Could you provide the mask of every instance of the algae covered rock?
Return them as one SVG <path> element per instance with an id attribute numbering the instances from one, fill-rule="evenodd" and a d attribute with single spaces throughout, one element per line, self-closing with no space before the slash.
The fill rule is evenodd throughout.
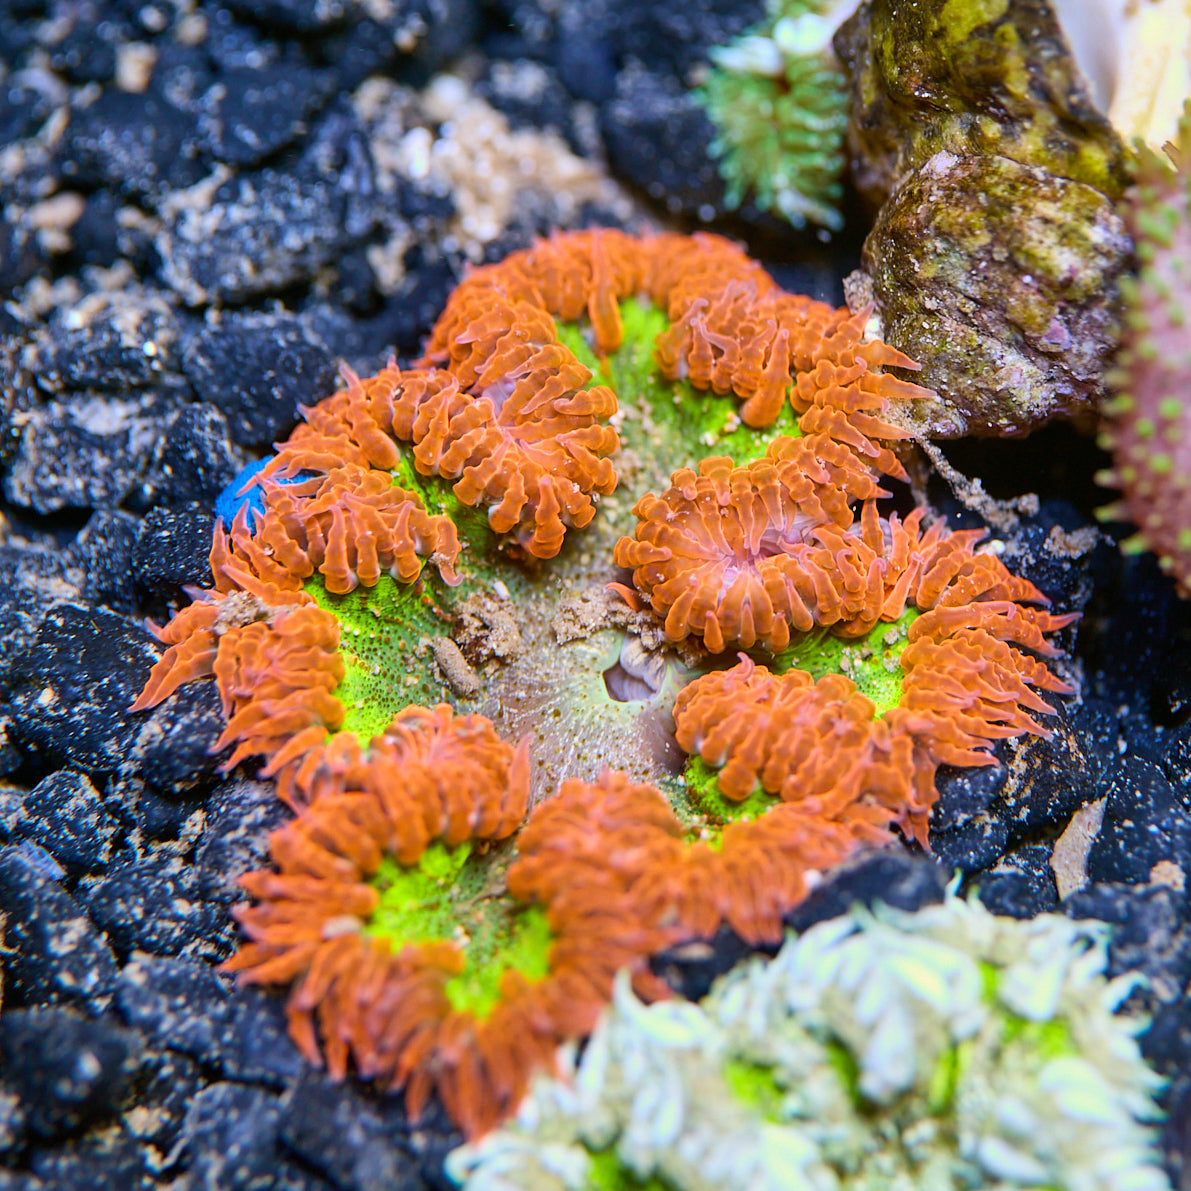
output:
<path id="1" fill-rule="evenodd" d="M 1131 247 L 1126 228 L 1107 196 L 1090 186 L 1002 156 L 963 156 L 941 150 L 909 177 L 884 206 L 862 252 L 864 275 L 851 283 L 849 295 L 855 306 L 875 302 L 885 338 L 924 363 L 922 380 L 939 393 L 939 399 L 914 403 L 914 427 L 929 436 L 1019 435 L 1057 416 L 1092 419 L 1103 387 L 1103 374 L 1114 347 L 1118 281 Z"/>
<path id="2" fill-rule="evenodd" d="M 923 379 L 940 398 L 915 410 L 915 429 L 934 437 L 1024 434 L 1060 415 L 1089 421 L 1103 395 L 1103 374 L 1113 348 L 1118 276 L 1126 266 L 1132 243 L 1113 206 L 1129 180 L 1129 153 L 1097 103 L 1048 0 L 923 0 L 913 5 L 871 0 L 836 33 L 835 48 L 851 74 L 852 98 L 849 139 L 853 177 L 866 200 L 884 205 L 864 246 L 862 275 L 852 279 L 848 296 L 855 309 L 872 302 L 882 336 L 923 363 Z"/>
<path id="3" fill-rule="evenodd" d="M 1048 0 L 918 0 L 911 4 L 870 0 L 836 33 L 835 48 L 851 77 L 853 107 L 849 130 L 853 175 L 859 190 L 875 205 L 883 201 L 905 178 L 941 149 L 961 156 L 997 154 L 1090 185 L 1115 199 L 1128 183 L 1126 149 L 1107 118 L 1098 109 Z"/>

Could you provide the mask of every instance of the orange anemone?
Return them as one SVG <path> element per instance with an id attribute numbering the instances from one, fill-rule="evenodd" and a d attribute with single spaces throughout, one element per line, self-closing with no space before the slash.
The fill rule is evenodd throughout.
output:
<path id="1" fill-rule="evenodd" d="M 596 782 L 565 781 L 557 795 L 538 806 L 518 839 L 520 858 L 508 873 L 509 891 L 518 897 L 547 905 L 553 921 L 615 924 L 626 947 L 620 961 L 637 969 L 638 991 L 644 995 L 665 995 L 668 989 L 639 970 L 641 960 L 667 944 L 693 938 L 709 938 L 726 924 L 751 944 L 780 941 L 783 916 L 799 903 L 822 871 L 842 860 L 863 843 L 885 842 L 891 838 L 873 815 L 845 808 L 833 821 L 792 804 L 776 806 L 755 820 L 727 824 L 717 845 L 687 835 L 662 794 L 652 785 L 632 782 L 623 772 L 605 771 Z M 641 947 L 633 965 L 633 946 Z"/>
<path id="2" fill-rule="evenodd" d="M 938 765 L 975 766 L 995 763 L 989 752 L 993 741 L 1026 733 L 1048 735 L 1030 713 L 1054 713 L 1034 688 L 1069 694 L 1072 689 L 1018 644 L 1050 657 L 1059 653 L 1043 636 L 1073 623 L 1078 614 L 1055 615 L 1018 601 L 1046 604 L 1044 596 L 1029 582 L 1011 575 L 995 555 L 976 551 L 981 532 L 947 533 L 939 522 L 920 534 L 918 510 L 902 524 L 882 520 L 866 505 L 862 535 L 873 552 L 879 587 L 887 593 L 880 617 L 896 621 L 908 604 L 925 611 L 910 625 L 900 661 L 903 672 L 901 701 L 881 718 L 848 678 L 830 673 L 816 681 L 799 669 L 776 676 L 746 657 L 734 668 L 701 676 L 681 691 L 674 709 L 679 744 L 719 771 L 717 785 L 727 799 L 742 800 L 758 788 L 832 819 L 842 808 L 879 807 L 874 822 L 895 822 L 926 846 L 926 822 L 937 795 L 934 780 Z"/>
<path id="3" fill-rule="evenodd" d="M 252 872 L 241 879 L 255 903 L 235 911 L 249 941 L 225 966 L 245 983 L 292 984 L 287 1010 L 290 1031 L 308 1060 L 342 1079 L 352 1062 L 360 1073 L 405 1089 L 410 1116 L 416 1118 L 433 1089 L 468 1137 L 480 1135 L 508 1114 L 520 1100 L 534 1071 L 552 1068 L 556 1046 L 565 1038 L 589 1033 L 610 994 L 615 973 L 626 965 L 636 972 L 642 995 L 661 996 L 665 987 L 649 973 L 644 959 L 674 938 L 674 931 L 644 921 L 635 902 L 634 884 L 660 851 L 677 846 L 665 801 L 652 788 L 567 783 L 558 798 L 543 805 L 522 833 L 519 859 L 508 873 L 508 890 L 521 904 L 542 903 L 551 934 L 548 974 L 533 979 L 512 966 L 499 974 L 499 997 L 486 1015 L 453 1004 L 450 985 L 469 961 L 461 946 L 451 939 L 401 940 L 372 929 L 381 897 L 374 880 L 386 855 L 413 866 L 429 839 L 418 830 L 423 847 L 411 847 L 408 820 L 424 814 L 416 790 L 435 788 L 454 798 L 453 775 L 438 773 L 438 760 L 428 753 L 403 763 L 404 788 L 326 794 L 269 838 L 275 870 Z M 521 758 L 506 744 L 503 773 L 484 784 L 480 801 L 524 810 L 528 784 Z M 470 819 L 448 817 L 444 843 L 463 842 Z M 513 831 L 518 815 L 488 823 L 492 839 Z M 556 829 L 568 812 L 583 825 L 576 833 Z"/>
<path id="4" fill-rule="evenodd" d="M 889 401 L 926 392 L 883 371 L 916 366 L 892 347 L 864 338 L 867 316 L 785 293 L 734 245 L 713 235 L 636 237 L 599 229 L 558 235 L 466 277 L 450 299 L 418 367 L 357 379 L 313 409 L 257 479 L 265 512 L 216 530 L 211 559 L 216 586 L 156 633 L 166 648 L 134 707 L 150 707 L 193 678 L 215 677 L 227 722 L 218 747 L 233 746 L 228 765 L 258 755 L 298 817 L 270 838 L 275 869 L 243 879 L 255 903 L 237 912 L 250 941 L 228 966 L 248 982 L 290 985 L 289 1026 L 306 1056 L 341 1076 L 351 1067 L 405 1089 L 414 1116 L 434 1089 L 471 1137 L 484 1131 L 516 1106 L 534 1069 L 550 1065 L 558 1041 L 591 1030 L 619 968 L 629 966 L 642 996 L 664 994 L 646 960 L 664 946 L 729 925 L 750 942 L 771 942 L 819 873 L 864 843 L 888 840 L 891 825 L 924 842 L 938 764 L 987 764 L 993 740 L 1042 728 L 1034 717 L 1052 710 L 1037 692 L 1068 690 L 1032 653 L 1054 654 L 1044 635 L 1072 620 L 1041 611 L 1042 595 L 978 546 L 979 535 L 877 514 L 882 478 L 906 475 L 888 443 L 905 436 L 884 420 Z M 675 472 L 668 491 L 639 499 L 637 531 L 614 548 L 675 642 L 693 634 L 715 653 L 734 645 L 780 650 L 815 625 L 853 638 L 919 608 L 908 634 L 901 705 L 881 718 L 847 678 L 773 674 L 750 661 L 698 679 L 682 692 L 675 711 L 680 742 L 715 767 L 726 799 L 741 801 L 759 788 L 776 797 L 759 817 L 728 823 L 719 839 L 683 828 L 658 790 L 608 771 L 596 782 L 567 781 L 522 827 L 506 890 L 525 914 L 544 914 L 552 940 L 545 974 L 506 969 L 490 1012 L 459 1007 L 451 988 L 467 961 L 453 938 L 388 937 L 376 922 L 384 872 L 425 863 L 428 848 L 484 848 L 517 832 L 529 797 L 527 748 L 502 742 L 486 718 L 409 706 L 367 744 L 344 730 L 338 621 L 303 589 L 318 574 L 329 593 L 417 579 L 427 561 L 452 585 L 461 548 L 454 523 L 393 482 L 403 464 L 450 481 L 459 501 L 486 510 L 491 527 L 537 558 L 552 558 L 615 486 L 616 398 L 559 342 L 553 318 L 586 319 L 596 352 L 606 356 L 621 344 L 620 299 L 644 295 L 665 310 L 671 323 L 653 345 L 662 374 L 738 398 L 748 426 L 769 426 L 790 402 L 801 436 L 774 438 L 764 457 L 739 467 L 721 456 Z"/>

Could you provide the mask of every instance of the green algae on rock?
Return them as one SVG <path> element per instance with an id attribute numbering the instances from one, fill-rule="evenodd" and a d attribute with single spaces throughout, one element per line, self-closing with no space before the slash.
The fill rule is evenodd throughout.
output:
<path id="1" fill-rule="evenodd" d="M 942 150 L 908 177 L 885 204 L 864 246 L 861 273 L 849 280 L 849 298 L 856 307 L 875 303 L 884 336 L 924 363 L 923 375 L 938 395 L 901 412 L 926 437 L 1005 436 L 1025 433 L 1060 415 L 1088 424 L 1096 417 L 1105 372 L 1115 346 L 1119 284 L 1132 242 L 1111 200 L 1093 187 L 999 155 L 959 156 Z"/>
<path id="2" fill-rule="evenodd" d="M 1104 978 L 1106 931 L 1102 925 L 1048 914 L 1031 921 L 994 917 L 977 902 L 948 899 L 911 915 L 884 909 L 823 922 L 788 942 L 774 960 L 752 959 L 719 981 L 699 1005 L 671 1002 L 642 1007 L 624 982 L 567 1081 L 539 1079 L 514 1121 L 478 1143 L 454 1152 L 447 1169 L 466 1191 L 572 1191 L 601 1185 L 649 1185 L 677 1191 L 903 1191 L 1059 1187 L 1095 1191 L 1169 1191 L 1157 1149 L 1158 1079 L 1141 1058 L 1135 1037 L 1144 1022 L 1116 1011 L 1134 982 Z"/>
<path id="3" fill-rule="evenodd" d="M 1129 183 L 1127 150 L 1106 117 L 1095 107 L 1083 74 L 1072 55 L 1055 14 L 1046 0 L 916 0 L 912 5 L 889 0 L 871 0 L 839 30 L 834 44 L 851 77 L 853 107 L 849 130 L 853 177 L 861 193 L 876 207 L 912 173 L 941 149 L 962 156 L 999 155 L 1090 186 L 1115 199 Z"/>
<path id="4" fill-rule="evenodd" d="M 874 205 L 885 204 L 865 243 L 862 272 L 849 281 L 852 308 L 875 307 L 875 329 L 919 360 L 938 400 L 914 412 L 916 430 L 932 437 L 1023 435 L 1056 417 L 1090 420 L 1104 394 L 1103 374 L 1113 347 L 1117 278 L 1127 263 L 1130 241 L 1113 207 L 1128 183 L 1131 156 L 1111 124 L 1099 111 L 1052 8 L 1045 0 L 928 0 L 906 5 L 874 0 L 841 28 L 834 44 L 852 76 L 851 163 L 857 186 Z"/>

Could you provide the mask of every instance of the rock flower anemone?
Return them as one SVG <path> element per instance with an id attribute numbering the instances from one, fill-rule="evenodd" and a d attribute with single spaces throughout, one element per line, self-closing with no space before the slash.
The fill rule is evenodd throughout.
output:
<path id="1" fill-rule="evenodd" d="M 913 914 L 854 911 L 789 940 L 773 960 L 751 959 L 716 983 L 702 1002 L 642 1005 L 622 981 L 578 1063 L 569 1056 L 566 1080 L 540 1078 L 513 1122 L 448 1156 L 447 1171 L 467 1191 L 573 1191 L 580 1188 L 664 1187 L 679 1191 L 840 1191 L 1040 1187 L 1106 1191 L 1170 1191 L 1158 1148 L 1156 1095 L 1163 1083 L 1145 1064 L 1135 1037 L 1144 1022 L 1119 1010 L 1133 978 L 1106 979 L 1105 928 L 1049 914 L 1027 921 L 994 917 L 978 903 L 951 898 Z"/>
<path id="2" fill-rule="evenodd" d="M 1102 483 L 1122 490 L 1122 498 L 1102 511 L 1103 518 L 1134 522 L 1138 531 L 1123 544 L 1130 551 L 1153 550 L 1162 568 L 1174 577 L 1183 596 L 1191 595 L 1191 436 L 1188 432 L 1189 353 L 1191 340 L 1186 324 L 1186 281 L 1182 274 L 1191 244 L 1191 168 L 1191 113 L 1185 111 L 1172 154 L 1175 163 L 1143 149 L 1135 183 L 1126 196 L 1126 218 L 1136 246 L 1139 274 L 1121 281 L 1125 308 L 1121 350 L 1108 380 L 1115 396 L 1106 405 L 1100 444 L 1113 453 L 1113 466 L 1098 477 Z"/>
<path id="3" fill-rule="evenodd" d="M 225 707 L 228 766 L 257 755 L 297 817 L 271 837 L 273 868 L 244 878 L 254 903 L 238 912 L 250 941 L 229 965 L 247 981 L 290 986 L 290 1027 L 307 1057 L 404 1087 L 414 1114 L 434 1089 L 472 1137 L 508 1113 L 561 1039 L 589 1031 L 624 967 L 643 997 L 663 994 L 647 963 L 659 949 L 730 926 L 751 943 L 778 941 L 784 916 L 821 872 L 863 844 L 889 840 L 891 825 L 924 842 L 937 764 L 986 764 L 993 740 L 1042 728 L 1031 714 L 1051 710 L 1032 689 L 1067 690 L 1029 651 L 1054 654 L 1044 635 L 1068 623 L 969 534 L 878 511 L 882 477 L 903 477 L 886 408 L 926 392 L 885 369 L 915 367 L 901 352 L 864 336 L 866 317 L 781 291 L 757 264 L 719 237 L 634 236 L 607 230 L 562 234 L 469 275 L 452 295 L 417 367 L 356 379 L 317 406 L 251 481 L 260 507 L 217 529 L 211 559 L 215 585 L 156 633 L 166 647 L 135 707 L 148 707 L 195 678 L 214 677 Z M 644 493 L 630 513 L 618 489 Z"/>

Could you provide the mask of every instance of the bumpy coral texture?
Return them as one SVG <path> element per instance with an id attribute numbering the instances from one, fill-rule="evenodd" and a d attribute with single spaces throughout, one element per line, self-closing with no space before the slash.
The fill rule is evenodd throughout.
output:
<path id="1" fill-rule="evenodd" d="M 882 370 L 914 364 L 889 346 L 864 340 L 865 311 L 854 315 L 779 290 L 760 267 L 723 239 L 598 231 L 560 235 L 468 276 L 432 333 L 422 366 L 357 380 L 312 410 L 259 478 L 266 508 L 254 530 L 245 513 L 214 538 L 215 587 L 156 633 L 166 647 L 135 707 L 149 707 L 192 679 L 214 676 L 224 704 L 229 765 L 258 755 L 299 818 L 272 837 L 273 870 L 245 879 L 257 904 L 240 912 L 250 942 L 232 966 L 256 983 L 290 984 L 290 1027 L 306 1054 L 341 1076 L 350 1066 L 404 1088 L 415 1113 L 433 1088 L 473 1136 L 507 1113 L 561 1038 L 589 1030 L 619 968 L 630 967 L 641 995 L 662 994 L 646 963 L 662 947 L 729 926 L 752 943 L 779 941 L 784 916 L 823 871 L 863 844 L 888 840 L 893 824 L 924 842 L 938 764 L 986 764 L 991 740 L 1042 729 L 1033 715 L 1051 710 L 1034 689 L 1067 690 L 1031 653 L 1054 654 L 1044 635 L 1069 622 L 1040 610 L 1042 595 L 977 546 L 977 536 L 877 512 L 881 477 L 905 475 L 888 444 L 899 435 L 883 418 L 889 399 L 914 399 L 924 391 Z M 880 720 L 847 679 L 774 674 L 750 661 L 696 680 L 675 709 L 681 744 L 720 770 L 724 797 L 740 801 L 759 788 L 774 798 L 760 816 L 689 833 L 657 790 L 608 772 L 596 783 L 569 781 L 522 828 L 506 888 L 514 900 L 542 907 L 553 936 L 549 975 L 536 982 L 507 971 L 496 1008 L 486 1020 L 452 1007 L 446 986 L 465 961 L 455 942 L 380 942 L 365 929 L 378 898 L 370 883 L 384 857 L 413 866 L 433 841 L 503 840 L 516 832 L 528 804 L 528 759 L 481 717 L 411 706 L 369 743 L 344 730 L 338 621 L 302 588 L 317 573 L 331 592 L 416 579 L 429 561 L 451 585 L 461 548 L 455 525 L 393 481 L 403 462 L 448 481 L 462 503 L 486 509 L 491 527 L 526 554 L 551 558 L 615 485 L 615 400 L 558 341 L 552 318 L 587 318 L 598 351 L 613 352 L 623 336 L 618 299 L 645 294 L 672 320 L 653 346 L 662 373 L 737 398 L 746 424 L 769 426 L 789 401 L 803 436 L 774 438 L 763 458 L 739 466 L 722 457 L 676 472 L 666 493 L 640 498 L 638 531 L 614 551 L 675 642 L 693 636 L 715 654 L 732 647 L 779 649 L 815 625 L 852 637 L 920 608 L 904 654 L 903 704 Z"/>
<path id="2" fill-rule="evenodd" d="M 1134 522 L 1138 532 L 1125 543 L 1126 549 L 1155 551 L 1163 569 L 1173 575 L 1183 596 L 1191 596 L 1191 408 L 1191 337 L 1187 326 L 1188 284 L 1184 267 L 1191 254 L 1191 113 L 1183 114 L 1175 156 L 1177 168 L 1150 151 L 1144 151 L 1136 182 L 1126 197 L 1126 212 L 1140 267 L 1138 275 L 1121 282 L 1126 309 L 1121 351 L 1109 381 L 1116 394 L 1108 404 L 1100 443 L 1113 452 L 1113 467 L 1097 477 L 1104 483 L 1122 490 L 1123 498 L 1103 511 L 1104 517 Z"/>

